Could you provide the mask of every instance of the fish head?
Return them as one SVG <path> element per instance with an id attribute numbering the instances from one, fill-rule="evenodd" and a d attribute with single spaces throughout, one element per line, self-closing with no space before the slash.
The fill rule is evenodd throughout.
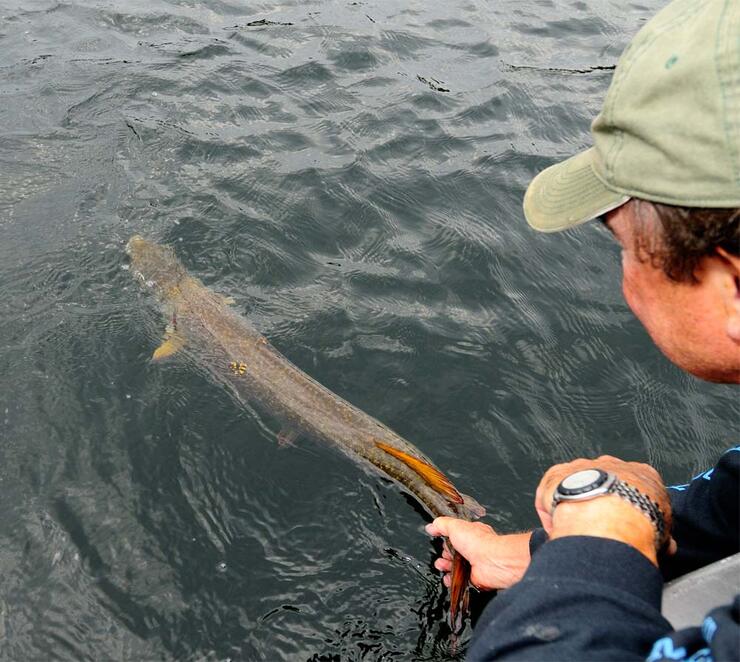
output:
<path id="1" fill-rule="evenodd" d="M 130 268 L 135 277 L 152 290 L 161 298 L 165 298 L 172 292 L 176 291 L 181 282 L 187 275 L 183 266 L 171 248 L 150 241 L 139 235 L 133 235 L 126 244 L 126 252 L 130 259 Z"/>

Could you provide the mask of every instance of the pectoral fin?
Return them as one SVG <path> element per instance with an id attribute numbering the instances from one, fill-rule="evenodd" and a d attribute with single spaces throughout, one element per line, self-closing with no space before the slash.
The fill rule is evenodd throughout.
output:
<path id="1" fill-rule="evenodd" d="M 380 449 L 404 463 L 412 469 L 428 484 L 436 491 L 443 495 L 452 502 L 460 504 L 464 503 L 464 499 L 444 474 L 435 467 L 403 451 L 377 440 L 374 444 Z"/>
<path id="2" fill-rule="evenodd" d="M 277 438 L 278 444 L 280 448 L 284 448 L 288 446 L 294 446 L 296 442 L 300 435 L 300 432 L 292 428 L 284 428 L 278 433 Z"/>
<path id="3" fill-rule="evenodd" d="M 180 335 L 176 333 L 172 333 L 167 335 L 163 342 L 154 352 L 152 356 L 152 361 L 156 362 L 166 359 L 173 355 L 183 347 L 185 343 L 184 338 Z"/>

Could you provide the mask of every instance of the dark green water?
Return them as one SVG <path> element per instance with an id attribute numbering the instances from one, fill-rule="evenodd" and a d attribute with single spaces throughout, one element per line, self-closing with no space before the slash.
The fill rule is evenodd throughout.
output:
<path id="1" fill-rule="evenodd" d="M 670 481 L 683 480 L 729 444 L 739 413 L 735 391 L 688 378 L 662 358 L 620 298 L 618 251 L 604 231 L 590 226 L 562 236 L 536 236 L 525 226 L 520 205 L 524 187 L 537 170 L 589 144 L 588 126 L 607 89 L 611 66 L 632 34 L 662 3 L 514 1 L 248 3 L 232 1 L 56 2 L 1 0 L 0 5 L 0 589 L 0 655 L 3 659 L 136 660 L 446 660 L 445 601 L 420 513 L 395 487 L 305 439 L 292 449 L 278 449 L 273 429 L 236 407 L 220 388 L 179 364 L 149 365 L 163 321 L 124 268 L 123 242 L 134 232 L 174 245 L 191 272 L 225 294 L 300 368 L 413 441 L 490 511 L 487 520 L 503 532 L 534 525 L 533 492 L 543 469 L 576 455 L 605 453 L 654 462 Z"/>

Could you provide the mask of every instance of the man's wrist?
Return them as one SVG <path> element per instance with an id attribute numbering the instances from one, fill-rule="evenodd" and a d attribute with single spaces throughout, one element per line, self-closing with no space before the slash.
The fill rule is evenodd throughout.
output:
<path id="1" fill-rule="evenodd" d="M 561 502 L 555 509 L 553 516 L 553 527 L 550 535 L 550 539 L 579 535 L 602 537 L 625 543 L 637 549 L 655 565 L 657 565 L 657 557 L 655 545 L 655 529 L 649 518 L 619 496 L 607 495 L 600 498 L 577 502 Z"/>

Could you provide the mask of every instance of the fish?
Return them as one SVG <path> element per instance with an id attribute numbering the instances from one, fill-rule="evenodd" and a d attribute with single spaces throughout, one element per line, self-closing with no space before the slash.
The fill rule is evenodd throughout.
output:
<path id="1" fill-rule="evenodd" d="M 460 492 L 446 475 L 418 448 L 385 425 L 328 389 L 299 368 L 282 354 L 242 315 L 233 308 L 233 300 L 208 288 L 197 278 L 189 274 L 171 247 L 152 242 L 139 235 L 133 235 L 125 247 L 130 261 L 129 270 L 162 304 L 169 322 L 161 343 L 153 352 L 152 361 L 156 363 L 175 356 L 188 360 L 228 390 L 236 402 L 253 405 L 275 417 L 284 426 L 277 440 L 288 444 L 299 435 L 305 435 L 336 448 L 365 469 L 389 479 L 414 498 L 433 517 L 450 516 L 472 521 L 486 512 L 475 499 Z M 465 558 L 451 548 L 453 560 L 451 578 L 449 620 L 453 633 L 460 630 L 468 610 L 470 567 Z"/>

